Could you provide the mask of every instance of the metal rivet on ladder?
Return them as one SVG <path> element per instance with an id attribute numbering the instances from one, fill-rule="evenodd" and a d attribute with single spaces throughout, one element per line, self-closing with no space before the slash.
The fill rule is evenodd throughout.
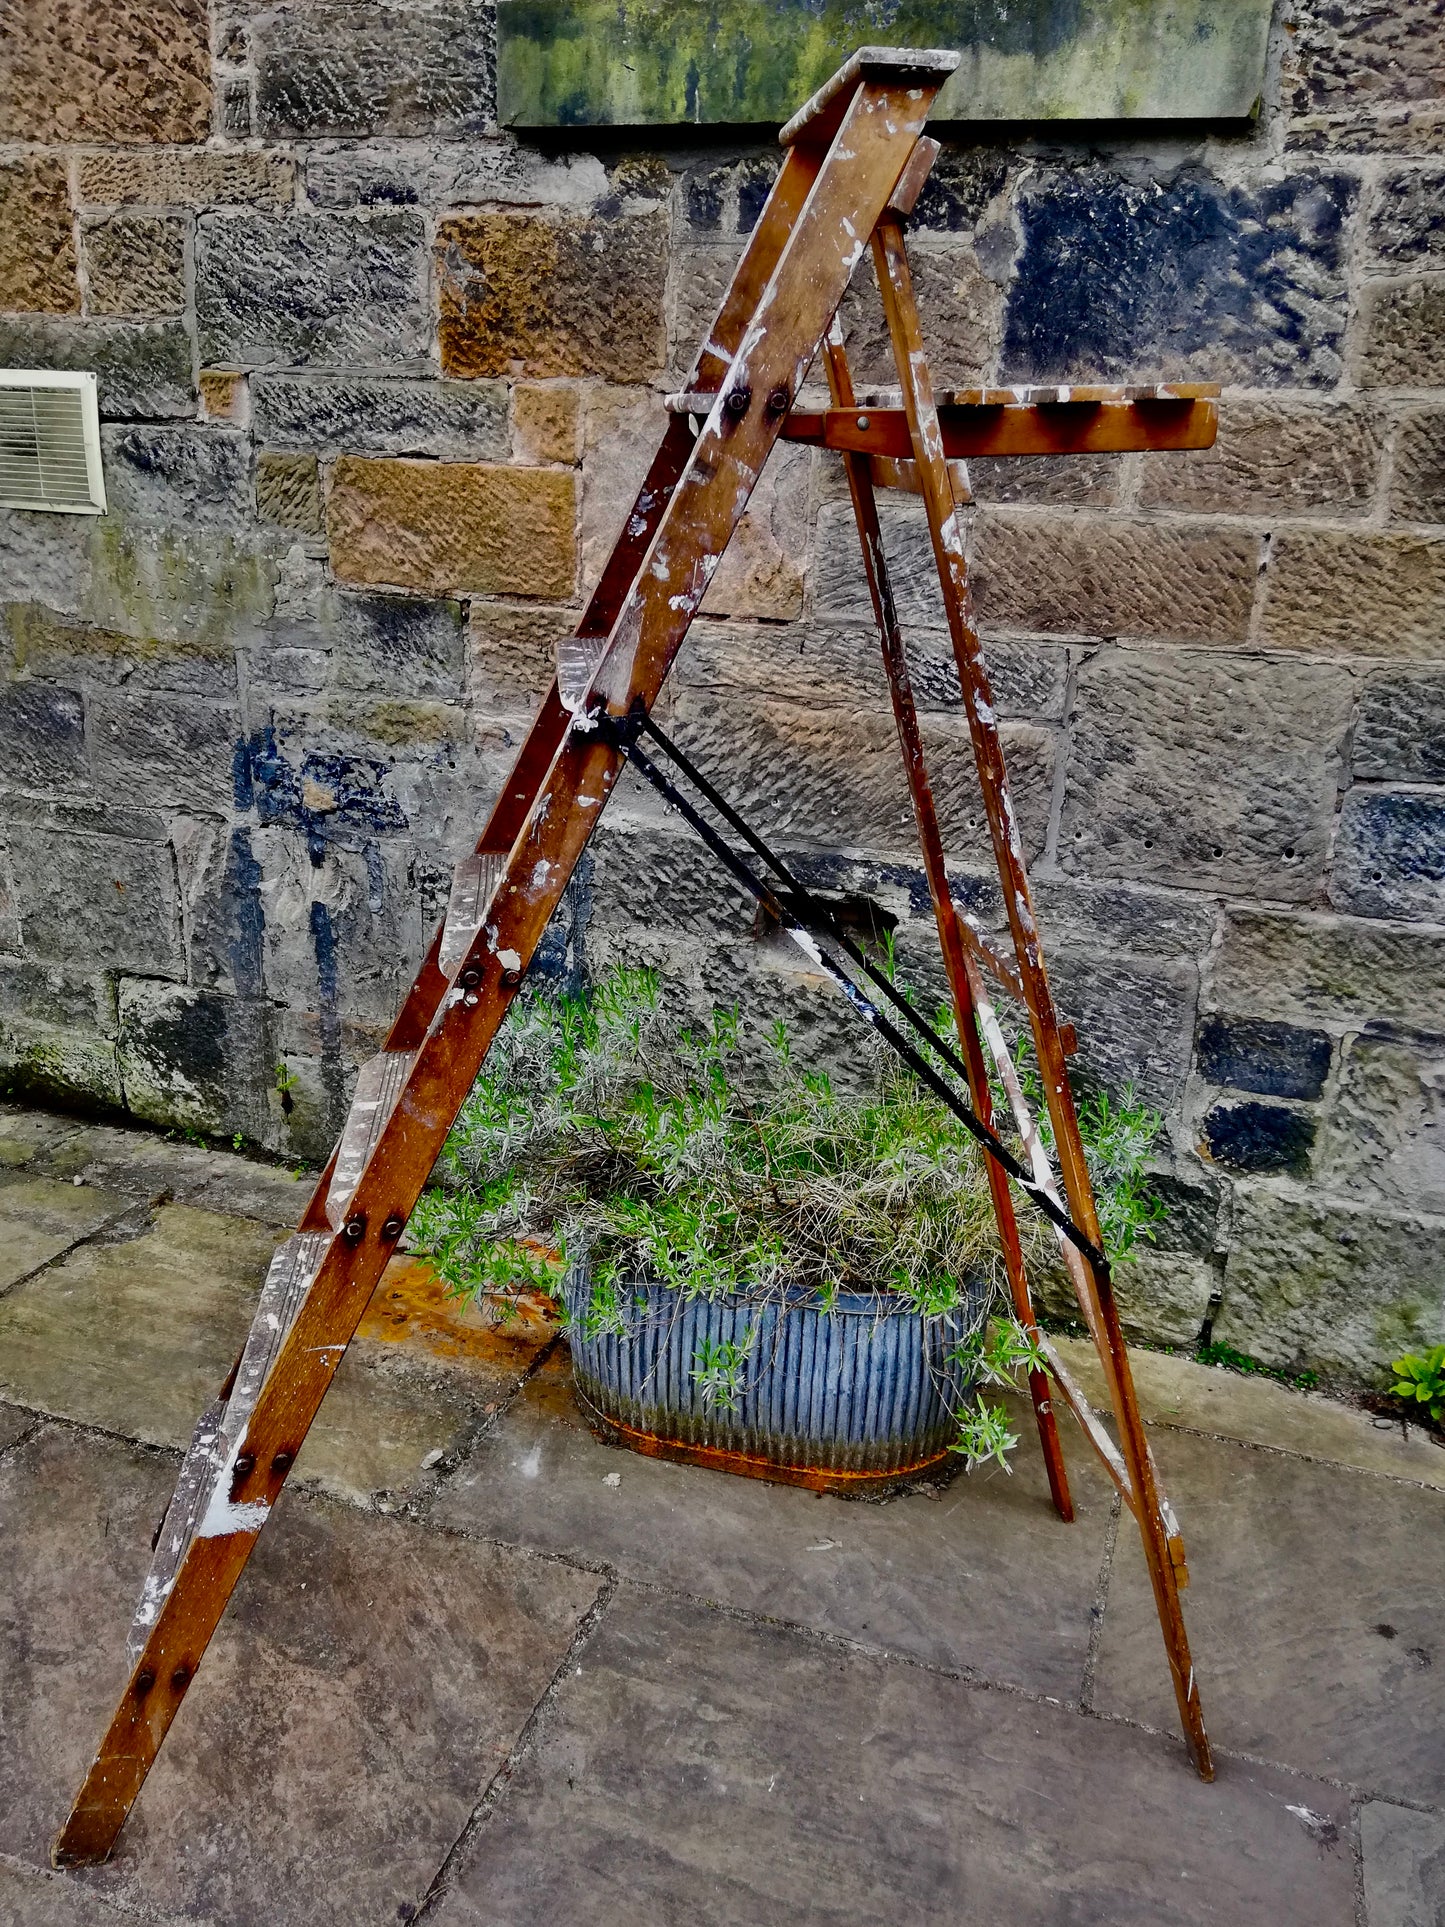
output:
<path id="1" fill-rule="evenodd" d="M 294 1461 L 294 1455 L 291 1451 L 283 1449 L 274 1454 L 271 1463 L 271 1469 L 274 1474 L 284 1476 L 289 1470 Z"/>
<path id="2" fill-rule="evenodd" d="M 522 982 L 522 973 L 517 970 L 504 970 L 501 975 L 500 981 L 502 988 L 507 989 L 515 988 Z"/>
<path id="3" fill-rule="evenodd" d="M 865 414 L 860 414 L 857 418 L 857 427 L 861 430 L 866 430 L 869 426 L 869 417 Z"/>
<path id="4" fill-rule="evenodd" d="M 724 411 L 736 420 L 746 414 L 751 404 L 752 394 L 750 387 L 742 386 L 731 391 L 724 400 Z"/>
<path id="5" fill-rule="evenodd" d="M 462 987 L 467 989 L 474 988 L 479 984 L 481 975 L 480 971 L 474 968 L 469 968 L 461 973 L 459 980 Z"/>
<path id="6" fill-rule="evenodd" d="M 255 1456 L 249 1452 L 238 1455 L 234 1463 L 234 1473 L 237 1480 L 246 1478 L 255 1469 Z"/>
<path id="7" fill-rule="evenodd" d="M 400 1236 L 404 1228 L 405 1220 L 399 1215 L 394 1214 L 386 1219 L 383 1225 L 381 1233 L 382 1238 L 385 1242 L 394 1243 Z"/>
<path id="8" fill-rule="evenodd" d="M 366 1227 L 366 1218 L 362 1215 L 358 1215 L 346 1221 L 341 1235 L 347 1242 L 353 1245 L 359 1244 L 365 1235 Z"/>
<path id="9" fill-rule="evenodd" d="M 779 386 L 771 390 L 767 399 L 767 410 L 770 415 L 776 416 L 784 414 L 790 408 L 791 398 L 789 390 L 786 386 Z"/>
<path id="10" fill-rule="evenodd" d="M 134 1685 L 134 1691 L 137 1697 L 143 1697 L 153 1689 L 156 1677 L 154 1671 L 148 1668 L 137 1675 Z"/>
<path id="11" fill-rule="evenodd" d="M 183 1692 L 189 1683 L 191 1676 L 191 1669 L 183 1662 L 176 1667 L 171 1677 L 170 1683 L 173 1690 L 178 1693 Z"/>

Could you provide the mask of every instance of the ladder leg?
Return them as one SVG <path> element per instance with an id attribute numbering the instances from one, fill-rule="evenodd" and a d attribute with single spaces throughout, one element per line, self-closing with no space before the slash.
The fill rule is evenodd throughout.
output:
<path id="1" fill-rule="evenodd" d="M 440 937 L 428 955 L 429 982 L 410 998 L 412 1034 L 399 1036 L 357 1098 L 325 1184 L 309 1206 L 306 1288 L 245 1416 L 221 1455 L 192 1536 L 147 1614 L 140 1658 L 53 1853 L 60 1864 L 106 1858 L 152 1763 L 322 1399 L 618 776 L 623 753 L 586 713 L 559 717 L 546 704 L 523 753 L 546 767 L 539 781 L 517 779 L 519 799 L 532 792 L 483 905 L 445 972 Z M 797 196 L 796 214 L 766 225 L 722 307 L 718 323 L 738 332 L 722 390 L 657 514 L 634 536 L 641 552 L 620 596 L 594 686 L 617 718 L 651 707 L 865 244 L 908 160 L 947 67 L 925 76 L 910 56 L 859 74 L 845 102 L 838 97 L 814 151 L 779 176 L 780 208 Z M 610 598 L 628 562 L 603 577 Z M 707 356 L 727 347 L 715 331 Z M 667 439 L 669 465 L 682 446 Z"/>
<path id="2" fill-rule="evenodd" d="M 899 218 L 887 212 L 872 232 L 874 257 L 949 623 L 990 828 L 1068 1204 L 1075 1222 L 1096 1245 L 1101 1242 L 1097 1214 L 1076 1118 L 1059 1027 L 1044 965 L 992 701 L 973 616 L 961 530 L 951 490 Z M 1081 1262 L 1079 1267 L 1133 1489 L 1140 1532 L 1182 1724 L 1198 1772 L 1208 1780 L 1213 1770 L 1181 1605 L 1174 1555 L 1179 1536 L 1171 1531 L 1137 1401 L 1108 1268 Z"/>
<path id="3" fill-rule="evenodd" d="M 843 456 L 900 739 L 900 744 L 974 1109 L 985 1125 L 992 1125 L 992 1100 L 957 914 L 952 898 L 903 640 L 882 541 L 868 457 L 846 451 Z M 1015 1316 L 1034 1339 L 1038 1333 L 1008 1177 L 991 1157 L 984 1158 Z M 1037 1368 L 1027 1376 L 1052 1502 L 1065 1522 L 1075 1518 L 1048 1378 Z M 853 407 L 855 392 L 836 316 L 825 344 L 830 389 L 835 407 Z"/>

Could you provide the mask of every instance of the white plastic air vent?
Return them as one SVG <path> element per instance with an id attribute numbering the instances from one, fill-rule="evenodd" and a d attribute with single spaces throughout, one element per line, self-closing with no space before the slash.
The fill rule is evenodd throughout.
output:
<path id="1" fill-rule="evenodd" d="M 0 369 L 0 507 L 103 514 L 106 507 L 100 451 L 96 379 L 94 373 Z"/>

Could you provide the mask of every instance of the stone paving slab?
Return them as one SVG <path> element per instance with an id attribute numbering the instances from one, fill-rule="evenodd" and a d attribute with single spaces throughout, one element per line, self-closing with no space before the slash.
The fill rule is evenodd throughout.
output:
<path id="1" fill-rule="evenodd" d="M 183 1449 L 244 1340 L 277 1235 L 273 1224 L 206 1211 L 188 1203 L 161 1206 L 149 1228 L 131 1238 L 90 1242 L 0 1298 L 0 1398 L 150 1443 Z M 475 1423 L 510 1393 L 552 1333 L 538 1322 L 501 1333 L 489 1332 L 476 1316 L 469 1327 L 415 1259 L 399 1259 L 389 1269 L 298 1458 L 296 1473 L 350 1499 L 410 1488 L 430 1460 L 457 1449 Z M 0 1186 L 0 1228 L 4 1225 L 6 1190 Z"/>
<path id="2" fill-rule="evenodd" d="M 67 1877 L 12 1866 L 0 1861 L 0 1927 L 103 1927 L 123 1927 L 128 1917 L 79 1889 Z"/>
<path id="3" fill-rule="evenodd" d="M 765 1627 L 623 1588 L 544 1714 L 535 1744 L 462 1857 L 455 1886 L 434 1913 L 437 1924 L 586 1922 L 589 1927 L 655 1927 L 692 1920 L 710 1927 L 856 1927 L 1003 1922 L 1054 1927 L 1354 1927 L 1354 1876 L 1347 1801 L 1331 1786 L 1230 1760 L 1210 1787 L 1197 1780 L 1177 1743 L 887 1661 L 830 1649 L 787 1629 Z"/>
<path id="4" fill-rule="evenodd" d="M 1361 1809 L 1360 1828 L 1367 1927 L 1441 1927 L 1445 1921 L 1445 1814 L 1426 1814 L 1381 1802 L 1369 1802 Z"/>
<path id="5" fill-rule="evenodd" d="M 1422 1428 L 1382 1420 L 1322 1395 L 1302 1392 L 1269 1379 L 1203 1366 L 1191 1358 L 1136 1349 L 1130 1354 L 1141 1410 L 1148 1423 L 1196 1431 L 1445 1488 L 1445 1450 Z M 1087 1339 L 1058 1338 L 1056 1344 L 1093 1403 L 1107 1413 L 1107 1399 L 1095 1348 Z"/>
<path id="6" fill-rule="evenodd" d="M 39 1155 L 56 1147 L 79 1128 L 78 1119 L 63 1115 L 0 1104 L 0 1167 L 18 1168 L 30 1163 Z"/>
<path id="7" fill-rule="evenodd" d="M 129 1208 L 131 1201 L 119 1193 L 97 1187 L 80 1186 L 25 1171 L 0 1180 L 0 1293 L 44 1266 Z"/>
<path id="8" fill-rule="evenodd" d="M 588 1431 L 572 1398 L 568 1355 L 560 1347 L 438 1494 L 430 1516 L 499 1539 L 607 1562 L 626 1574 L 741 1608 L 814 1626 L 949 1667 L 965 1668 L 1066 1698 L 1080 1691 L 1109 1505 L 1102 1478 L 1079 1453 L 1073 1468 L 1078 1521 L 1066 1526 L 1054 1515 L 1032 1438 L 1019 1447 L 1014 1474 L 982 1470 L 930 1495 L 913 1494 L 878 1503 L 847 1500 L 651 1459 L 599 1444 Z"/>
<path id="9" fill-rule="evenodd" d="M 1283 1760 L 1384 1796 L 1445 1803 L 1445 1495 L 1387 1479 L 1176 1433 L 1160 1457 L 1184 1527 L 1193 1584 L 1183 1597 L 1206 1722 L 1215 1744 Z M 1120 1529 L 1097 1667 L 1097 1707 L 1172 1731 L 1176 1722 L 1137 1533 Z"/>
<path id="10" fill-rule="evenodd" d="M 415 1527 L 288 1491 L 263 1537 L 110 1863 L 69 1875 L 74 1891 L 225 1927 L 368 1926 L 407 1919 L 545 1690 L 597 1593 L 597 1579 L 553 1561 L 426 1534 Z M 139 1449 L 50 1427 L 0 1461 L 0 1527 L 9 1556 L 0 1563 L 0 1670 L 6 1709 L 0 1728 L 0 1850 L 39 1869 L 126 1675 L 123 1641 L 149 1555 L 150 1523 L 169 1488 L 172 1466 Z"/>
<path id="11" fill-rule="evenodd" d="M 0 1452 L 4 1452 L 29 1429 L 36 1423 L 31 1414 L 0 1403 Z"/>

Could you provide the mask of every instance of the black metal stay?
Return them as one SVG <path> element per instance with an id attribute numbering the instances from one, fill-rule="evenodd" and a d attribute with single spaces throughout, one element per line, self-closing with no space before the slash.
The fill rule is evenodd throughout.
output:
<path id="1" fill-rule="evenodd" d="M 966 1081 L 967 1069 L 948 1043 L 868 960 L 838 924 L 826 905 L 810 893 L 643 710 L 621 720 L 598 708 L 591 717 L 600 734 L 615 745 L 644 779 L 682 815 L 719 860 L 840 987 L 850 1004 L 931 1089 L 1051 1223 L 1085 1256 L 1102 1282 L 1109 1278 L 1108 1259 L 1043 1186 L 1037 1183 L 990 1128 L 818 943 L 819 936 L 837 945 L 897 1009 L 950 1070 Z M 778 876 L 788 893 L 786 900 L 765 879 L 757 877 L 700 812 L 638 745 L 637 738 L 644 728 L 683 775 Z"/>

